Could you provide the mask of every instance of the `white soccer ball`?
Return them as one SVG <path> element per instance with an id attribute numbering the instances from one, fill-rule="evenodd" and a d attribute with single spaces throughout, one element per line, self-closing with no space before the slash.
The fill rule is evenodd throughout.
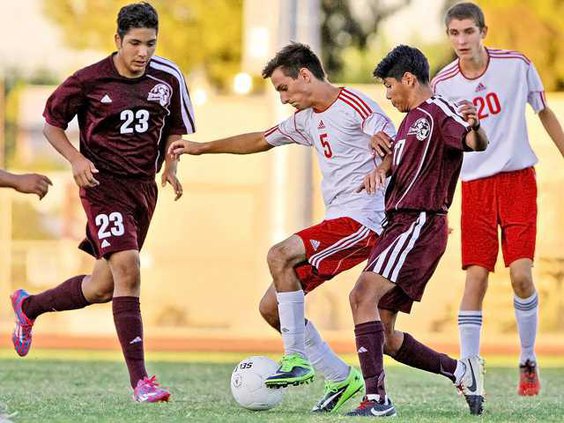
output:
<path id="1" fill-rule="evenodd" d="M 276 362 L 267 357 L 261 356 L 252 356 L 241 361 L 234 369 L 231 378 L 231 392 L 236 402 L 243 407 L 252 410 L 268 410 L 278 405 L 282 400 L 285 389 L 272 389 L 265 386 L 265 379 L 275 373 L 278 367 Z"/>

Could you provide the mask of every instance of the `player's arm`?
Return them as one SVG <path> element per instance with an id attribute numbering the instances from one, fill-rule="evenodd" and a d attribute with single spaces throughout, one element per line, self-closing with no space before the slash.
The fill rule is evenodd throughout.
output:
<path id="1" fill-rule="evenodd" d="M 180 155 L 185 154 L 195 155 L 227 153 L 234 154 L 249 154 L 261 152 L 269 150 L 275 147 L 267 142 L 263 132 L 254 132 L 230 137 L 213 141 L 200 143 L 184 140 L 174 141 L 168 148 L 168 155 L 178 159 Z"/>
<path id="2" fill-rule="evenodd" d="M 79 187 L 94 187 L 100 184 L 94 177 L 94 173 L 99 173 L 93 163 L 82 155 L 71 143 L 63 129 L 52 125 L 46 122 L 43 129 L 43 134 L 49 142 L 71 165 L 74 179 L 76 183 Z"/>
<path id="3" fill-rule="evenodd" d="M 471 102 L 465 100 L 459 103 L 460 107 L 459 112 L 468 124 L 470 125 L 471 129 L 466 135 L 465 142 L 470 149 L 474 151 L 484 151 L 487 147 L 489 141 L 485 132 L 481 126 L 478 118 L 476 106 Z"/>
<path id="4" fill-rule="evenodd" d="M 50 179 L 46 176 L 38 174 L 14 174 L 0 169 L 0 187 L 5 187 L 12 188 L 21 193 L 36 194 L 41 199 L 47 194 L 49 187 L 52 183 Z"/>
<path id="5" fill-rule="evenodd" d="M 177 176 L 177 169 L 178 159 L 174 157 L 170 154 L 166 154 L 163 171 L 161 175 L 161 183 L 164 188 L 167 182 L 173 187 L 175 194 L 175 201 L 181 197 L 183 193 L 183 189 L 182 185 Z M 181 141 L 181 135 L 169 135 L 166 142 L 166 147 L 165 151 L 167 151 L 173 143 Z"/>
<path id="6" fill-rule="evenodd" d="M 562 156 L 564 156 L 564 133 L 561 125 L 553 111 L 547 106 L 542 110 L 538 114 L 539 117 L 547 133 L 548 133 L 552 140 L 559 150 Z"/>

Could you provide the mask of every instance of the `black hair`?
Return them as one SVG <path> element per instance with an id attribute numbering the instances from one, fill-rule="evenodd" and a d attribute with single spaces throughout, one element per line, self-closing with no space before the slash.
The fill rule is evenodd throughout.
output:
<path id="1" fill-rule="evenodd" d="M 320 80 L 324 80 L 326 75 L 322 65 L 319 59 L 309 46 L 301 43 L 292 42 L 283 48 L 267 63 L 262 72 L 262 77 L 265 79 L 271 77 L 274 70 L 280 67 L 285 76 L 289 76 L 294 79 L 298 78 L 299 70 L 303 68 L 310 70 L 315 77 Z"/>
<path id="2" fill-rule="evenodd" d="M 155 29 L 158 33 L 158 16 L 157 12 L 153 6 L 146 2 L 141 2 L 137 3 L 132 3 L 121 8 L 118 14 L 117 21 L 117 32 L 122 39 L 131 28 L 148 28 Z"/>
<path id="3" fill-rule="evenodd" d="M 392 77 L 399 81 L 406 72 L 413 74 L 421 84 L 429 84 L 429 64 L 427 59 L 421 51 L 415 48 L 405 45 L 399 45 L 389 52 L 385 58 L 381 60 L 374 70 L 373 75 L 382 80 L 389 77 Z"/>
<path id="4" fill-rule="evenodd" d="M 449 8 L 445 16 L 445 26 L 448 28 L 450 22 L 454 19 L 460 20 L 469 19 L 473 20 L 478 27 L 482 30 L 486 26 L 485 22 L 485 18 L 483 12 L 480 7 L 473 3 L 467 2 L 456 4 Z"/>

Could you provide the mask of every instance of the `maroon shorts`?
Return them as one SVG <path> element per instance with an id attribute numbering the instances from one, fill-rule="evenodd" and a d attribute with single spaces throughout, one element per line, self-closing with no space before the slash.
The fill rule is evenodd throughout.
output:
<path id="1" fill-rule="evenodd" d="M 462 265 L 464 269 L 472 265 L 478 265 L 493 272 L 497 258 L 499 246 L 498 225 L 501 229 L 501 242 L 504 261 L 506 267 L 516 260 L 524 258 L 534 259 L 536 235 L 537 207 L 537 188 L 534 167 L 517 171 L 500 173 L 489 177 L 462 183 L 462 216 L 461 221 Z"/>
<path id="2" fill-rule="evenodd" d="M 378 237 L 376 233 L 351 218 L 343 217 L 325 221 L 296 233 L 303 241 L 306 251 L 307 262 L 301 263 L 294 268 L 305 292 L 309 292 L 338 274 L 353 267 L 367 259 L 370 252 Z"/>
<path id="3" fill-rule="evenodd" d="M 156 205 L 158 190 L 154 180 L 117 179 L 117 177 L 96 175 L 96 179 L 100 182 L 99 186 L 92 188 L 80 188 L 80 195 L 81 201 L 87 217 L 86 238 L 78 247 L 98 259 L 103 257 L 108 258 L 112 253 L 128 250 L 140 250 L 146 237 L 151 219 Z"/>
<path id="4" fill-rule="evenodd" d="M 384 230 L 370 255 L 365 271 L 375 272 L 394 283 L 395 287 L 381 298 L 378 307 L 394 311 L 410 312 L 414 301 L 420 301 L 427 283 L 433 274 L 441 257 L 446 249 L 448 233 L 447 216 L 423 212 L 417 213 L 406 213 L 399 212 L 388 215 Z"/>

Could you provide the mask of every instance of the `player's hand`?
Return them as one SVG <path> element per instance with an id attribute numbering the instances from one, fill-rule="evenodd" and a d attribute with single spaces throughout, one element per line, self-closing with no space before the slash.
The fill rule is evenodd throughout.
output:
<path id="1" fill-rule="evenodd" d="M 183 195 L 183 189 L 182 185 L 177 177 L 176 172 L 176 161 L 173 163 L 167 163 L 162 173 L 161 178 L 161 184 L 163 188 L 166 187 L 167 182 L 173 187 L 175 194 L 175 202 Z"/>
<path id="2" fill-rule="evenodd" d="M 364 190 L 371 195 L 375 193 L 379 190 L 385 188 L 386 176 L 386 172 L 378 167 L 365 176 L 362 184 L 356 191 L 358 194 Z"/>
<path id="3" fill-rule="evenodd" d="M 194 142 L 186 140 L 178 140 L 171 143 L 166 154 L 170 155 L 173 160 L 180 160 L 180 155 L 184 154 L 197 155 L 201 154 L 198 147 L 199 143 Z"/>
<path id="4" fill-rule="evenodd" d="M 95 179 L 94 174 L 100 173 L 93 163 L 82 155 L 79 155 L 76 159 L 71 162 L 73 175 L 75 182 L 79 187 L 84 188 L 89 188 L 98 186 L 100 184 L 99 181 Z"/>
<path id="5" fill-rule="evenodd" d="M 33 173 L 35 174 L 28 174 L 16 175 L 14 186 L 15 190 L 22 193 L 34 194 L 38 195 L 40 201 L 47 193 L 49 188 L 52 184 L 52 181 L 46 176 Z"/>
<path id="6" fill-rule="evenodd" d="M 373 152 L 377 154 L 381 157 L 385 156 L 392 153 L 392 149 L 393 139 L 383 131 L 379 131 L 371 137 L 370 141 Z"/>
<path id="7" fill-rule="evenodd" d="M 458 103 L 458 111 L 462 116 L 467 123 L 473 128 L 478 124 L 479 120 L 476 106 L 471 102 L 467 100 L 463 100 Z"/>

